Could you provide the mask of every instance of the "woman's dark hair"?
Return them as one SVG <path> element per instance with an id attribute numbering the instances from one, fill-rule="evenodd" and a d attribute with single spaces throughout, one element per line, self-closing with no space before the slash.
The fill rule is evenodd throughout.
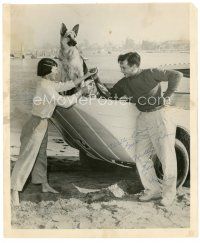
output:
<path id="1" fill-rule="evenodd" d="M 51 73 L 52 67 L 55 66 L 57 67 L 59 65 L 52 59 L 48 58 L 44 58 L 42 59 L 38 62 L 37 71 L 37 75 L 42 77 L 50 73 Z"/>
<path id="2" fill-rule="evenodd" d="M 138 68 L 140 65 L 141 59 L 140 55 L 136 52 L 130 52 L 125 54 L 119 55 L 118 59 L 118 63 L 122 62 L 126 60 L 127 60 L 128 65 L 131 66 L 136 65 Z"/>

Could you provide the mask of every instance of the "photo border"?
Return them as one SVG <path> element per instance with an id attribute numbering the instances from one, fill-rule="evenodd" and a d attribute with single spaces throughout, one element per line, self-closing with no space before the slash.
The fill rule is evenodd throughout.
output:
<path id="1" fill-rule="evenodd" d="M 10 60 L 9 56 L 10 50 L 10 40 L 11 36 L 10 29 L 10 4 L 3 4 L 3 85 L 3 103 L 4 107 L 3 116 L 3 161 L 3 175 L 4 183 L 3 187 L 4 191 L 4 236 L 7 237 L 52 237 L 50 238 L 59 237 L 75 237 L 73 238 L 88 237 L 92 238 L 101 237 L 106 238 L 110 237 L 117 238 L 126 237 L 124 238 L 141 237 L 192 237 L 197 236 L 198 228 L 198 218 L 197 183 L 198 179 L 197 172 L 197 10 L 193 4 L 188 3 L 188 7 L 190 14 L 190 83 L 190 132 L 191 136 L 190 151 L 191 160 L 190 171 L 191 175 L 190 192 L 190 228 L 164 228 L 160 229 L 156 228 L 148 229 L 75 229 L 57 229 L 53 230 L 47 229 L 12 229 L 11 224 L 10 190 Z M 166 3 L 170 5 L 174 3 Z M 159 2 L 154 4 L 160 4 Z"/>

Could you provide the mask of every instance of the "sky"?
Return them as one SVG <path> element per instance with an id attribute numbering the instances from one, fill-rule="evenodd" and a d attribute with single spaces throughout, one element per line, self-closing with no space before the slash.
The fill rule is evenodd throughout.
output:
<path id="1" fill-rule="evenodd" d="M 116 45 L 120 45 L 127 38 L 131 38 L 136 42 L 140 42 L 143 40 L 155 41 L 178 40 L 189 40 L 189 8 L 187 4 L 120 4 L 116 5 L 112 4 L 74 5 L 40 5 L 11 5 L 11 49 L 19 49 L 22 44 L 26 48 L 40 48 L 48 43 L 57 46 L 59 45 L 59 35 L 61 23 L 65 23 L 68 29 L 72 29 L 74 25 L 79 24 L 80 26 L 77 39 L 80 42 L 86 39 L 91 43 L 97 43 L 101 45 L 110 42 Z"/>

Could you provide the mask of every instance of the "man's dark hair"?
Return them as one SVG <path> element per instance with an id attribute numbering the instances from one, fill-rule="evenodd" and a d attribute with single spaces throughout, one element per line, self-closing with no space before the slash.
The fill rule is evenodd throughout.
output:
<path id="1" fill-rule="evenodd" d="M 122 62 L 126 60 L 127 60 L 128 65 L 131 66 L 136 65 L 138 68 L 140 65 L 141 58 L 140 55 L 136 52 L 130 52 L 125 54 L 119 55 L 118 59 L 118 63 Z"/>
<path id="2" fill-rule="evenodd" d="M 44 58 L 42 59 L 38 62 L 37 71 L 37 75 L 42 77 L 50 73 L 51 73 L 52 67 L 55 66 L 57 67 L 59 65 L 52 59 L 48 58 Z"/>

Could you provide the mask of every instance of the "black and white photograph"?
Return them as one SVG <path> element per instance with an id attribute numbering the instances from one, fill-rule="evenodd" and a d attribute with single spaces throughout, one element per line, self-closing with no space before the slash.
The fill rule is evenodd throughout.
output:
<path id="1" fill-rule="evenodd" d="M 4 176 L 6 180 L 6 209 L 9 216 L 6 220 L 7 234 L 21 236 L 29 234 L 35 236 L 42 234 L 51 236 L 60 232 L 68 236 L 74 230 L 97 230 L 98 234 L 107 232 L 104 237 L 113 236 L 112 230 L 127 230 L 124 236 L 145 235 L 156 236 L 156 232 L 176 236 L 194 236 L 196 232 L 196 194 L 192 191 L 197 185 L 195 148 L 196 150 L 196 102 L 195 51 L 196 11 L 194 5 L 187 3 L 158 3 L 122 4 L 4 4 L 4 50 L 6 73 L 4 94 L 7 110 L 4 114 L 4 128 L 8 131 L 4 137 L 8 153 L 6 158 Z"/>

